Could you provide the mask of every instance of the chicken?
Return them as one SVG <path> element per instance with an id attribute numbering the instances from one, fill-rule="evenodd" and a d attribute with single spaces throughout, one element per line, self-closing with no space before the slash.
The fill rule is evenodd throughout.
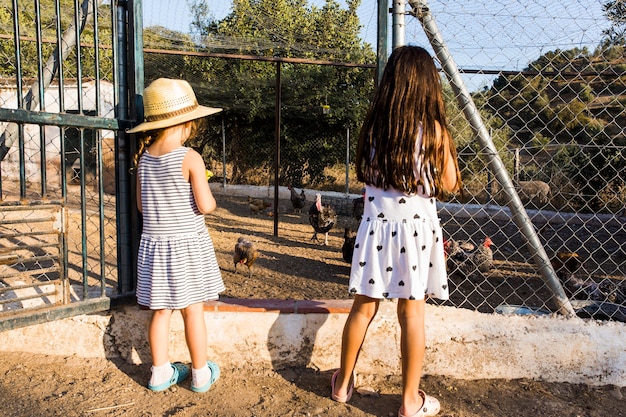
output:
<path id="1" fill-rule="evenodd" d="M 354 199 L 352 201 L 353 206 L 352 211 L 353 216 L 356 220 L 360 222 L 362 218 L 364 211 L 365 187 L 362 190 L 362 196 Z"/>
<path id="2" fill-rule="evenodd" d="M 294 211 L 294 213 L 301 213 L 305 205 L 306 198 L 305 193 L 303 188 L 300 193 L 297 193 L 290 183 L 288 187 L 291 193 L 290 198 Z"/>
<path id="3" fill-rule="evenodd" d="M 237 242 L 234 249 L 233 260 L 236 273 L 238 264 L 245 264 L 248 268 L 248 277 L 251 278 L 251 273 L 252 267 L 259 255 L 258 251 L 253 243 L 244 237 L 243 236 L 238 238 Z"/>
<path id="4" fill-rule="evenodd" d="M 491 247 L 493 244 L 492 240 L 487 235 L 481 245 L 477 247 L 472 242 L 458 242 L 452 239 L 448 240 L 444 240 L 444 251 L 446 256 L 448 269 L 453 272 L 456 267 L 463 273 L 468 274 L 476 270 L 482 272 L 486 272 L 494 268 L 493 261 L 493 253 Z"/>
<path id="5" fill-rule="evenodd" d="M 350 228 L 346 226 L 344 233 L 344 242 L 342 246 L 342 256 L 344 260 L 348 263 L 352 264 L 353 255 L 357 233 Z"/>
<path id="6" fill-rule="evenodd" d="M 271 207 L 271 203 L 263 199 L 255 198 L 248 196 L 248 202 L 250 210 L 255 214 L 257 214 L 261 211 L 269 207 Z"/>
<path id="7" fill-rule="evenodd" d="M 551 261 L 553 267 L 557 276 L 562 283 L 568 297 L 578 299 L 617 303 L 622 304 L 626 299 L 626 288 L 621 282 L 617 283 L 609 279 L 602 279 L 597 282 L 590 277 L 581 278 L 581 276 L 586 273 L 582 267 L 583 263 L 578 253 L 565 251 L 559 251 Z"/>
<path id="8" fill-rule="evenodd" d="M 328 233 L 334 226 L 337 220 L 337 215 L 333 207 L 329 205 L 323 205 L 321 201 L 321 193 L 316 193 L 316 201 L 309 210 L 309 221 L 315 231 L 311 239 L 319 242 L 317 235 L 319 233 L 325 234 L 324 245 L 328 245 Z"/>

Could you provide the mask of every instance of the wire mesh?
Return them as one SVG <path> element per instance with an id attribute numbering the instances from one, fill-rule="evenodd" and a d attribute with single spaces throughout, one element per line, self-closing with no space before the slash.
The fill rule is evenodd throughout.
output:
<path id="1" fill-rule="evenodd" d="M 530 220 L 568 297 L 579 316 L 624 319 L 626 256 L 623 243 L 626 239 L 626 155 L 624 127 L 624 44 L 608 37 L 612 25 L 601 1 L 575 1 L 564 3 L 550 0 L 516 1 L 479 0 L 471 2 L 438 1 L 428 5 L 448 47 Z M 450 86 L 444 81 L 450 127 L 458 148 L 465 188 L 463 193 L 441 203 L 440 211 L 447 241 L 458 243 L 449 254 L 451 300 L 444 303 L 486 312 L 505 310 L 506 305 L 520 305 L 535 310 L 556 311 L 553 294 L 541 278 L 526 241 L 511 216 L 507 195 L 489 167 L 490 154 L 483 148 L 458 105 Z M 373 53 L 361 53 L 360 68 L 289 63 L 282 66 L 280 185 L 359 193 L 362 185 L 355 181 L 351 162 L 363 113 L 374 87 Z M 222 138 L 217 122 L 212 133 L 195 145 L 202 150 L 214 173 L 226 172 L 227 183 L 268 185 L 273 182 L 273 145 L 275 130 L 275 62 L 246 62 L 210 55 L 187 57 L 170 53 L 146 54 L 155 67 L 171 69 L 205 91 L 204 102 L 227 108 L 223 116 L 226 153 L 221 154 Z M 208 38 L 190 29 L 188 41 L 204 51 L 259 56 L 285 56 L 325 58 L 324 51 L 302 37 L 289 38 L 276 28 L 280 19 L 262 8 L 258 22 L 270 38 L 253 44 L 235 34 L 214 30 Z M 433 51 L 418 19 L 406 16 L 406 43 L 424 46 Z M 376 2 L 363 2 L 355 13 L 363 20 L 361 34 L 375 35 Z M 153 49 L 186 49 L 168 46 L 181 34 L 168 31 L 168 37 L 148 36 Z M 222 16 L 214 17 L 214 29 L 222 22 L 237 17 L 228 1 L 214 7 Z M 493 261 L 483 265 L 478 254 L 489 236 Z M 163 73 L 146 67 L 146 82 Z M 148 6 L 155 15 L 163 12 L 156 3 Z M 146 33 L 156 33 L 164 29 L 147 26 Z M 195 72 L 185 65 L 205 69 Z M 340 61 L 351 61 L 344 53 Z M 343 99 L 353 93 L 354 100 Z"/>
<path id="2" fill-rule="evenodd" d="M 3 110 L 30 111 L 33 118 L 25 123 L 9 119 L 0 121 L 1 146 L 0 215 L 0 243 L 3 255 L 0 271 L 0 312 L 4 318 L 16 311 L 66 305 L 113 295 L 117 292 L 117 263 L 115 197 L 115 157 L 114 132 L 90 126 L 83 116 L 114 118 L 113 61 L 113 30 L 111 5 L 102 5 L 102 1 L 51 0 L 38 2 L 0 1 L 0 57 L 4 63 L 0 69 L 0 106 Z"/>

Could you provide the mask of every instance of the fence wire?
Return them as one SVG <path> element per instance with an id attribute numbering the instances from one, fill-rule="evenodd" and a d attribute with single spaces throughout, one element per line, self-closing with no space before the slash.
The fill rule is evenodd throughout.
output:
<path id="1" fill-rule="evenodd" d="M 600 1 L 575 1 L 562 4 L 552 1 L 478 1 L 468 2 L 438 1 L 428 5 L 486 127 L 567 296 L 579 316 L 625 319 L 626 232 L 626 148 L 624 98 L 626 75 L 623 45 L 606 38 L 611 25 Z M 449 257 L 451 299 L 447 304 L 482 311 L 548 312 L 557 310 L 553 295 L 540 276 L 524 237 L 512 219 L 503 187 L 488 167 L 489 158 L 457 104 L 450 85 L 444 80 L 451 129 L 458 148 L 466 190 L 440 205 L 447 242 L 456 242 Z M 362 185 L 355 180 L 352 162 L 361 116 L 374 87 L 372 67 L 348 68 L 291 63 L 282 66 L 281 145 L 279 184 L 359 194 Z M 223 117 L 226 153 L 222 154 L 219 126 L 199 144 L 217 178 L 230 184 L 272 185 L 273 181 L 275 78 L 258 74 L 276 74 L 275 63 L 262 62 L 250 64 L 209 56 L 192 58 L 155 52 L 146 56 L 146 61 L 167 62 L 162 68 L 176 68 L 198 88 L 205 88 L 209 104 L 226 107 Z M 418 19 L 406 14 L 406 41 L 431 48 Z M 360 109 L 347 117 L 345 94 L 363 94 Z M 475 248 L 483 246 L 489 236 L 493 263 L 481 264 Z M 211 75 L 185 70 L 191 59 L 201 61 Z M 237 44 L 241 53 L 258 54 L 229 38 L 229 45 Z M 323 83 L 309 81 L 321 72 L 326 72 Z M 248 80 L 241 86 L 242 78 L 232 74 L 246 70 Z M 254 91 L 254 108 L 246 101 L 251 97 L 241 91 Z M 163 48 L 162 39 L 154 37 L 153 49 Z M 366 14 L 376 7 L 373 1 L 365 3 Z M 345 90 L 364 78 L 359 89 Z M 146 81 L 155 76 L 146 67 Z M 246 111 L 250 116 L 247 124 L 241 121 Z M 230 80 L 240 84 L 229 88 Z M 220 52 L 217 44 L 210 50 Z"/>
<path id="2" fill-rule="evenodd" d="M 452 1 L 441 0 L 428 5 L 464 81 L 566 294 L 579 315 L 625 321 L 626 240 L 626 61 L 623 42 L 616 38 L 601 1 L 499 0 Z M 175 2 L 143 1 L 143 9 L 168 17 L 163 26 L 149 25 L 144 28 L 145 84 L 160 76 L 187 78 L 202 103 L 226 109 L 192 145 L 201 152 L 216 181 L 232 184 L 273 185 L 275 126 L 277 104 L 276 79 L 280 67 L 281 138 L 279 184 L 314 190 L 344 192 L 355 200 L 363 186 L 355 180 L 353 162 L 357 135 L 375 85 L 375 38 L 367 43 L 318 46 L 304 36 L 289 38 L 277 30 L 272 13 L 258 15 L 269 38 L 257 43 L 235 34 L 199 34 L 183 24 L 168 28 L 167 21 L 179 22 L 180 13 L 190 13 Z M 488 166 L 489 156 L 457 104 L 453 90 L 443 77 L 449 122 L 459 153 L 465 192 L 439 204 L 448 249 L 451 297 L 445 304 L 481 311 L 549 312 L 558 310 L 551 291 L 542 280 L 532 252 L 512 218 L 505 191 Z M 82 211 L 102 207 L 97 193 L 91 193 L 90 181 L 107 181 L 106 163 L 102 180 L 92 175 L 87 150 L 74 146 L 83 159 L 72 157 L 70 148 L 63 159 L 69 176 L 82 185 L 86 202 L 76 202 Z M 105 24 L 100 32 L 100 74 L 95 74 L 95 48 L 83 47 L 83 78 L 111 80 L 112 61 Z M 24 150 L 26 184 L 29 192 L 42 195 L 37 151 Z M 409 15 L 407 6 L 406 41 L 433 50 L 418 19 Z M 364 1 L 358 10 L 364 34 L 376 33 L 376 1 Z M 474 254 L 489 236 L 493 262 L 482 265 Z M 24 78 L 37 76 L 38 67 L 27 65 L 22 69 Z M 76 75 L 71 55 L 65 67 L 68 79 Z M 38 141 L 42 133 L 26 131 L 27 144 Z M 2 33 L 9 46 L 13 38 L 11 22 Z M 7 161 L 2 165 L 3 190 L 7 191 Z M 32 35 L 21 40 L 26 47 L 37 49 Z M 115 249 L 106 242 L 106 258 L 114 261 Z M 115 197 L 106 193 L 104 207 L 113 207 Z M 2 51 L 5 61 L 11 62 L 14 52 L 9 48 Z M 76 239 L 76 252 L 83 252 L 82 235 Z M 100 224 L 93 224 L 88 233 L 100 233 Z M 14 80 L 13 66 L 2 75 Z M 20 170 L 19 154 L 15 154 L 14 168 Z M 1 107 L 14 108 L 16 104 L 3 101 Z M 80 264 L 78 272 L 96 269 Z M 213 29 L 226 17 L 216 16 Z M 60 132 L 43 133 L 47 137 L 59 137 Z M 50 54 L 42 42 L 42 56 Z M 340 214 L 351 216 L 348 208 Z M 105 5 L 101 12 L 111 14 Z M 49 107 L 54 99 L 45 99 Z"/>

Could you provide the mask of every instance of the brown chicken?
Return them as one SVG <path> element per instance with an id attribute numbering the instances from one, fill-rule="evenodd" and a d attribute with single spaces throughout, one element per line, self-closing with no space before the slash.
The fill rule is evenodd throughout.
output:
<path id="1" fill-rule="evenodd" d="M 450 272 L 452 272 L 457 268 L 465 274 L 469 274 L 476 270 L 482 272 L 486 272 L 494 268 L 493 259 L 493 253 L 491 247 L 494 244 L 488 235 L 484 240 L 482 245 L 476 247 L 470 242 L 458 242 L 452 239 L 448 240 L 444 240 L 444 250 L 447 260 L 447 265 Z"/>
<path id="2" fill-rule="evenodd" d="M 259 255 L 259 253 L 254 244 L 254 243 L 243 237 L 239 237 L 234 249 L 233 260 L 236 273 L 238 264 L 245 264 L 248 268 L 248 277 L 251 278 L 251 273 L 252 267 Z"/>
<path id="3" fill-rule="evenodd" d="M 258 198 L 253 198 L 249 196 L 248 197 L 248 202 L 250 210 L 255 214 L 257 214 L 261 211 L 265 210 L 267 208 L 271 207 L 271 202 L 265 201 L 264 199 Z"/>

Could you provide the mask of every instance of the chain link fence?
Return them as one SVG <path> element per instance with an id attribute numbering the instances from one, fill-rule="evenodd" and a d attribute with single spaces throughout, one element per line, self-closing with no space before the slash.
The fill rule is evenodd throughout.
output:
<path id="1" fill-rule="evenodd" d="M 492 160 L 498 157 L 506 171 L 564 292 L 579 316 L 625 320 L 626 295 L 626 137 L 625 133 L 626 63 L 623 44 L 609 41 L 605 32 L 612 26 L 599 1 L 575 1 L 562 5 L 542 0 L 501 2 L 482 0 L 470 2 L 440 1 L 427 6 L 441 29 L 441 37 L 457 66 L 498 155 L 483 146 L 459 105 L 450 84 L 444 80 L 450 126 L 458 148 L 465 188 L 463 193 L 441 203 L 441 216 L 447 241 L 460 243 L 449 257 L 451 299 L 446 304 L 482 311 L 549 312 L 559 310 L 553 291 L 538 271 L 532 247 L 514 220 L 505 186 L 493 173 Z M 177 68 L 177 74 L 189 80 L 205 103 L 227 109 L 194 146 L 203 153 L 217 180 L 231 184 L 272 185 L 274 178 L 276 108 L 281 111 L 279 185 L 345 192 L 348 199 L 357 198 L 363 185 L 356 181 L 352 164 L 360 123 L 374 88 L 375 69 L 370 59 L 349 68 L 336 63 L 266 62 L 208 53 L 191 56 L 164 50 L 161 37 L 150 37 L 152 51 L 146 54 L 146 83 L 163 74 L 153 68 Z M 406 42 L 432 48 L 420 22 L 407 6 Z M 493 262 L 483 266 L 478 255 L 486 237 L 490 237 Z M 281 97 L 277 99 L 277 76 L 280 80 Z"/>
<path id="2" fill-rule="evenodd" d="M 600 0 L 576 0 L 564 3 L 548 0 L 478 0 L 470 2 L 443 0 L 427 5 L 482 121 L 494 150 L 485 146 L 457 100 L 458 93 L 443 73 L 450 128 L 458 148 L 465 190 L 439 205 L 446 241 L 459 243 L 449 255 L 451 298 L 446 304 L 481 311 L 550 312 L 559 310 L 553 287 L 544 278 L 533 247 L 515 219 L 508 187 L 495 173 L 493 160 L 500 160 L 565 294 L 578 315 L 625 321 L 626 285 L 626 137 L 625 133 L 626 65 L 624 42 L 611 36 L 612 24 Z M 370 44 L 334 48 L 316 46 L 307 39 L 278 36 L 257 44 L 246 38 L 207 36 L 154 26 L 144 28 L 145 84 L 161 76 L 188 79 L 201 103 L 226 109 L 210 120 L 203 135 L 190 145 L 202 153 L 217 182 L 266 186 L 274 184 L 277 132 L 280 128 L 278 185 L 345 193 L 345 202 L 357 198 L 363 185 L 355 180 L 353 162 L 358 132 L 375 85 L 375 54 Z M 84 230 L 68 241 L 69 252 L 81 255 L 68 271 L 78 284 L 112 275 L 95 265 L 114 265 L 116 252 L 108 237 L 115 235 L 115 219 L 108 214 L 115 204 L 112 171 L 114 151 L 107 140 L 108 131 L 49 127 L 45 129 L 25 124 L 23 151 L 16 144 L 2 166 L 2 195 L 61 197 L 64 174 L 70 187 L 67 200 L 81 214 L 75 230 Z M 81 81 L 84 90 L 97 84 L 106 97 L 114 63 L 109 49 L 111 8 L 100 4 L 101 28 L 96 36 L 86 23 L 87 43 L 71 49 L 82 54 Z M 71 97 L 89 97 L 71 91 L 76 71 L 75 55 L 69 52 L 64 63 L 65 83 L 52 89 L 63 93 L 44 99 L 47 111 L 72 113 Z M 55 21 L 44 21 L 41 43 L 36 40 L 32 13 L 24 17 L 23 51 L 32 48 L 31 56 L 49 57 L 56 41 Z M 426 47 L 436 54 L 420 20 L 407 4 L 405 42 Z M 16 63 L 6 67 L 2 108 L 14 108 Z M 358 7 L 365 33 L 375 33 L 375 1 L 365 1 Z M 12 23 L 8 19 L 1 36 L 5 62 L 14 62 Z M 483 265 L 475 255 L 489 236 L 493 262 Z M 30 61 L 20 69 L 24 80 L 37 77 L 39 68 Z M 160 14 L 174 18 L 180 11 L 177 4 L 160 4 Z M 38 150 L 41 137 L 53 155 L 66 155 L 55 162 Z M 101 219 L 84 225 L 85 214 L 94 209 Z M 263 15 L 263 25 L 271 26 L 273 15 Z M 92 266 L 86 252 L 100 254 Z M 58 108 L 59 95 L 66 97 L 64 109 Z M 350 216 L 349 202 L 339 215 Z M 20 174 L 20 157 L 24 158 L 25 173 Z M 144 9 L 153 9 L 154 2 L 144 1 Z M 96 244 L 91 248 L 89 236 L 94 236 Z"/>

